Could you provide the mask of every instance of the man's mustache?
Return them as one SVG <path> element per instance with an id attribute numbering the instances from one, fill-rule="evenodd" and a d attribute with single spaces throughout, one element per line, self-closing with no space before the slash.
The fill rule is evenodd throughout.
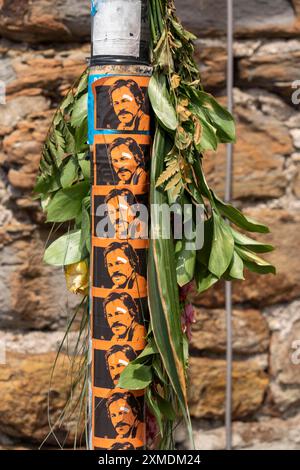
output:
<path id="1" fill-rule="evenodd" d="M 123 273 L 117 272 L 116 272 L 112 274 L 112 278 L 122 276 L 122 277 L 126 277 Z"/>
<path id="2" fill-rule="evenodd" d="M 125 173 L 130 172 L 131 174 L 131 172 L 128 168 L 124 167 L 120 168 L 117 172 L 117 174 Z"/>
<path id="3" fill-rule="evenodd" d="M 119 422 L 118 424 L 117 422 L 116 428 L 121 427 L 128 426 L 130 425 L 126 422 Z"/>
<path id="4" fill-rule="evenodd" d="M 118 374 L 114 376 L 113 381 L 119 381 L 120 375 L 122 374 Z"/>
<path id="5" fill-rule="evenodd" d="M 122 110 L 118 113 L 118 117 L 119 116 L 130 114 L 132 116 L 134 115 L 130 112 L 126 110 Z"/>
<path id="6" fill-rule="evenodd" d="M 126 327 L 127 326 L 119 322 L 115 322 L 112 326 L 112 328 L 122 327 Z"/>

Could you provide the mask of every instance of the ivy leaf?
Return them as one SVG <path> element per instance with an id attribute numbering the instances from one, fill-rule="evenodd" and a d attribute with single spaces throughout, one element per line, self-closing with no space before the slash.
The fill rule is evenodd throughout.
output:
<path id="1" fill-rule="evenodd" d="M 47 207 L 47 222 L 63 222 L 75 219 L 81 211 L 82 200 L 87 194 L 89 190 L 89 183 L 85 181 L 78 183 L 72 187 L 59 190 L 51 200 Z"/>
<path id="2" fill-rule="evenodd" d="M 64 266 L 79 262 L 83 259 L 84 255 L 80 247 L 81 230 L 77 230 L 68 233 L 59 238 L 50 245 L 45 251 L 44 257 L 44 261 L 48 264 L 56 266 Z"/>
<path id="3" fill-rule="evenodd" d="M 212 244 L 208 267 L 210 272 L 219 278 L 220 278 L 227 269 L 231 262 L 233 256 L 234 248 L 234 240 L 229 227 L 227 223 L 213 210 L 213 231 Z"/>
<path id="4" fill-rule="evenodd" d="M 71 124 L 73 128 L 80 127 L 80 126 L 86 118 L 87 114 L 87 98 L 88 94 L 84 93 L 75 103 L 71 116 Z"/>
<path id="5" fill-rule="evenodd" d="M 147 387 L 152 381 L 152 371 L 151 366 L 147 366 L 143 364 L 138 363 L 138 364 L 133 363 L 129 363 L 122 372 L 117 386 L 124 389 L 131 390 L 141 390 Z"/>
<path id="6" fill-rule="evenodd" d="M 71 157 L 68 161 L 63 167 L 61 173 L 60 181 L 63 188 L 66 188 L 72 185 L 77 176 L 78 164 L 75 158 Z"/>
<path id="7" fill-rule="evenodd" d="M 178 123 L 176 113 L 171 101 L 166 85 L 166 77 L 162 74 L 154 73 L 150 80 L 148 91 L 150 101 L 155 113 L 157 117 L 161 123 L 166 129 L 174 131 L 177 127 Z"/>

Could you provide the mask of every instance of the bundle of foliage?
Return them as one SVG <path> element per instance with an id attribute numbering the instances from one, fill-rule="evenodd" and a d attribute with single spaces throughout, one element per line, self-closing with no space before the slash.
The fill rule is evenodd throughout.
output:
<path id="1" fill-rule="evenodd" d="M 181 418 L 185 420 L 191 440 L 192 432 L 187 400 L 188 340 L 187 329 L 181 324 L 185 305 L 179 289 L 194 281 L 198 292 L 202 293 L 221 280 L 243 280 L 246 269 L 260 274 L 275 273 L 275 268 L 259 256 L 272 250 L 272 246 L 261 243 L 245 234 L 249 232 L 268 233 L 267 227 L 251 219 L 230 204 L 223 202 L 208 185 L 203 172 L 202 161 L 207 151 L 216 151 L 219 144 L 235 142 L 235 126 L 233 118 L 212 96 L 203 90 L 198 69 L 193 57 L 195 37 L 183 28 L 175 13 L 174 0 L 150 0 L 151 49 L 153 72 L 149 87 L 149 95 L 155 118 L 155 132 L 151 164 L 151 179 L 150 202 L 157 205 L 177 203 L 181 205 L 203 206 L 205 215 L 203 248 L 193 250 L 187 249 L 187 240 L 166 239 L 161 236 L 151 240 L 148 267 L 150 322 L 147 347 L 139 357 L 129 364 L 121 375 L 119 387 L 132 390 L 145 389 L 148 408 L 154 416 L 158 427 L 157 445 L 164 449 L 173 449 L 173 430 Z M 90 253 L 90 166 L 87 139 L 87 70 L 66 96 L 56 113 L 44 146 L 36 188 L 48 221 L 66 228 L 65 233 L 46 249 L 44 258 L 47 263 L 64 267 L 69 288 L 84 295 L 84 303 L 88 304 L 88 269 Z M 159 234 L 164 233 L 166 220 L 161 216 L 156 222 Z M 192 224 L 196 225 L 195 212 L 191 211 Z"/>

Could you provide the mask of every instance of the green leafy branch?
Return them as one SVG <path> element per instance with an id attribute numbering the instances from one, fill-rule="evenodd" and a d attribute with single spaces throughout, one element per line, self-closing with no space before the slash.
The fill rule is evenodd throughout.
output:
<path id="1" fill-rule="evenodd" d="M 173 0 L 150 0 L 150 21 L 152 32 L 152 43 L 154 72 L 149 84 L 149 96 L 156 119 L 156 131 L 152 155 L 150 200 L 152 204 L 159 204 L 178 202 L 184 204 L 200 204 L 204 206 L 206 217 L 204 232 L 204 244 L 201 250 L 192 252 L 186 249 L 185 240 L 176 243 L 172 240 L 156 239 L 151 241 L 148 271 L 151 336 L 159 353 L 166 382 L 163 387 L 167 396 L 171 388 L 171 401 L 173 409 L 180 411 L 185 420 L 192 441 L 192 433 L 187 403 L 187 382 L 188 350 L 186 337 L 181 327 L 181 316 L 178 286 L 182 286 L 195 279 L 198 291 L 203 292 L 221 279 L 244 279 L 244 268 L 262 274 L 275 272 L 275 268 L 256 254 L 271 251 L 273 247 L 258 242 L 243 234 L 238 229 L 251 232 L 267 233 L 267 227 L 248 218 L 230 204 L 226 204 L 208 187 L 202 168 L 203 152 L 217 150 L 218 144 L 235 142 L 235 126 L 233 116 L 209 94 L 203 91 L 197 66 L 193 57 L 194 48 L 192 41 L 196 38 L 184 29 L 176 17 Z M 173 420 L 161 414 L 157 419 L 168 430 L 172 429 Z M 148 407 L 156 399 L 151 396 L 156 379 L 153 379 L 147 393 Z M 130 384 L 129 377 L 132 369 L 130 364 L 124 373 L 128 379 L 126 386 Z M 159 233 L 164 233 L 164 219 L 160 218 Z M 228 220 L 237 227 L 229 225 Z"/>
<path id="2" fill-rule="evenodd" d="M 87 139 L 87 89 L 88 69 L 81 76 L 71 88 L 57 110 L 45 141 L 40 162 L 40 170 L 34 192 L 41 198 L 43 208 L 47 216 L 47 222 L 58 223 L 70 222 L 71 226 L 65 234 L 53 242 L 45 251 L 44 260 L 49 264 L 60 266 L 67 266 L 89 258 L 90 242 L 90 167 Z"/>

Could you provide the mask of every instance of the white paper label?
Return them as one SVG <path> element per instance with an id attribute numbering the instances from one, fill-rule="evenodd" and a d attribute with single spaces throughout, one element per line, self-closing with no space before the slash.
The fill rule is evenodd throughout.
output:
<path id="1" fill-rule="evenodd" d="M 96 14 L 93 18 L 93 55 L 113 55 L 138 57 L 140 48 L 141 26 L 141 10 L 142 6 L 140 0 L 101 0 L 98 5 L 98 10 Z"/>

